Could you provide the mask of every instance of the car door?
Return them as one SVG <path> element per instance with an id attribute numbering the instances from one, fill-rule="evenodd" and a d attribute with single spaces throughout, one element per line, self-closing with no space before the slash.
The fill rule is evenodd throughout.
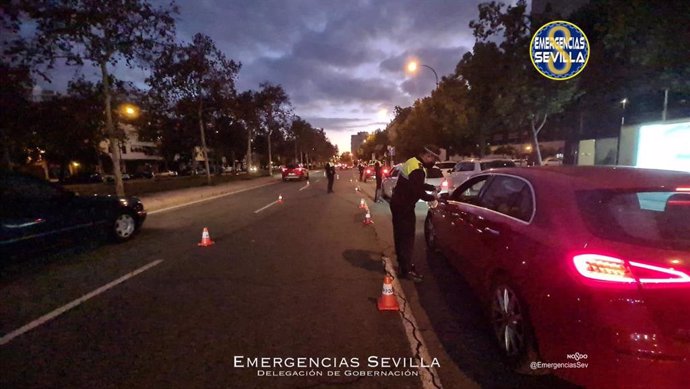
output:
<path id="1" fill-rule="evenodd" d="M 25 248 L 47 245 L 80 228 L 87 228 L 92 224 L 90 210 L 79 203 L 73 193 L 66 191 L 43 180 L 28 176 L 18 175 L 5 176 L 0 185 L 0 191 L 2 199 L 2 211 L 0 211 L 0 245 L 4 249 L 11 251 L 19 250 Z"/>
<path id="2" fill-rule="evenodd" d="M 453 192 L 443 210 L 444 214 L 440 218 L 443 225 L 439 232 L 439 239 L 446 243 L 449 258 L 456 268 L 462 273 L 473 273 L 473 262 L 477 259 L 477 254 L 481 249 L 474 223 L 479 206 L 479 198 L 485 186 L 491 180 L 491 175 L 487 174 L 474 177 L 466 182 Z"/>
<path id="3" fill-rule="evenodd" d="M 528 233 L 529 225 L 535 212 L 535 203 L 532 185 L 528 181 L 520 177 L 500 174 L 496 174 L 489 184 L 482 193 L 479 200 L 481 206 L 478 210 L 474 222 L 477 239 L 481 249 L 480 253 L 481 259 L 475 262 L 477 274 L 486 275 L 499 268 L 510 273 L 511 277 L 517 276 L 515 269 L 520 268 L 519 264 L 524 258 L 528 247 L 535 247 Z"/>

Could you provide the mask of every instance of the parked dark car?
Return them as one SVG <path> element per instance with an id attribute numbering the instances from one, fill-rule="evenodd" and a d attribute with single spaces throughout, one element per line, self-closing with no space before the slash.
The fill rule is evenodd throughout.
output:
<path id="1" fill-rule="evenodd" d="M 66 185 L 77 184 L 102 183 L 105 181 L 102 175 L 98 173 L 81 172 L 77 174 L 67 177 L 61 182 Z"/>
<path id="2" fill-rule="evenodd" d="M 48 246 L 69 237 L 79 237 L 96 229 L 104 230 L 114 242 L 123 242 L 132 238 L 142 226 L 147 214 L 140 200 L 134 197 L 121 197 L 106 195 L 80 196 L 59 186 L 35 177 L 11 172 L 0 172 L 0 252 L 2 256 L 20 253 L 25 250 Z"/>
<path id="3" fill-rule="evenodd" d="M 507 362 L 520 372 L 531 372 L 530 364 L 538 362 L 588 363 L 587 368 L 558 368 L 555 373 L 577 384 L 590 388 L 690 388 L 690 216 L 690 173 L 618 167 L 580 167 L 564 166 L 492 170 L 472 176 L 449 196 L 443 196 L 438 206 L 429 210 L 425 224 L 425 235 L 428 248 L 440 251 L 471 285 L 486 307 L 488 329 L 494 334 Z"/>
<path id="4" fill-rule="evenodd" d="M 131 176 L 132 179 L 150 179 L 154 178 L 154 173 L 151 171 L 141 171 L 133 174 Z"/>

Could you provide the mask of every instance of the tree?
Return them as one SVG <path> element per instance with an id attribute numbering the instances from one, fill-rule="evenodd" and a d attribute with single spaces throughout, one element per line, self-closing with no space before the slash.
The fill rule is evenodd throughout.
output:
<path id="1" fill-rule="evenodd" d="M 269 175 L 272 175 L 272 157 L 271 140 L 272 134 L 288 127 L 292 116 L 292 109 L 288 95 L 280 85 L 275 85 L 265 82 L 260 85 L 260 91 L 255 95 L 256 101 L 256 106 L 259 111 L 260 128 L 264 128 L 267 136 L 268 152 L 268 161 Z"/>
<path id="2" fill-rule="evenodd" d="M 30 135 L 26 129 L 25 122 L 32 116 L 31 103 L 29 99 L 32 83 L 29 69 L 24 66 L 13 67 L 3 62 L 0 66 L 0 108 L 0 140 L 1 148 L 0 168 L 11 168 L 19 159 Z"/>
<path id="3" fill-rule="evenodd" d="M 235 80 L 242 64 L 227 59 L 224 53 L 217 48 L 211 38 L 202 34 L 196 34 L 189 45 L 179 44 L 169 45 L 154 63 L 152 75 L 147 80 L 154 94 L 159 96 L 159 100 L 168 105 L 168 109 L 181 109 L 188 116 L 196 116 L 200 137 L 202 152 L 204 157 L 208 184 L 211 184 L 210 168 L 206 142 L 205 127 L 205 112 L 215 110 L 216 114 L 220 107 L 231 105 L 236 95 L 235 88 Z"/>
<path id="4" fill-rule="evenodd" d="M 480 19 L 470 23 L 476 39 L 473 55 L 466 55 L 458 66 L 458 73 L 467 79 L 471 84 L 470 94 L 477 94 L 480 116 L 488 119 L 480 132 L 480 150 L 484 150 L 484 141 L 487 130 L 486 125 L 491 126 L 490 130 L 498 128 L 500 124 L 528 124 L 531 131 L 531 136 L 538 164 L 542 162 L 538 139 L 538 135 L 543 129 L 549 116 L 562 112 L 569 103 L 578 98 L 582 92 L 578 90 L 576 79 L 556 83 L 540 75 L 533 69 L 528 56 L 532 27 L 537 24 L 526 12 L 527 6 L 525 0 L 519 0 L 515 5 L 511 6 L 494 2 L 479 4 Z M 489 62 L 493 63 L 492 74 L 488 75 L 482 69 Z M 501 75 L 496 78 L 495 71 L 497 66 L 505 71 L 497 72 Z M 501 43 L 497 46 L 492 40 L 500 39 Z"/>
<path id="5" fill-rule="evenodd" d="M 353 164 L 353 157 L 351 152 L 345 152 L 340 155 L 340 160 L 339 158 L 340 163 L 346 164 L 350 165 Z"/>
<path id="6" fill-rule="evenodd" d="M 35 64 L 46 63 L 51 68 L 58 58 L 66 58 L 66 63 L 82 65 L 85 60 L 97 65 L 100 70 L 105 112 L 105 131 L 110 141 L 110 148 L 113 160 L 117 195 L 124 195 L 124 187 L 120 169 L 119 144 L 112 113 L 110 75 L 108 66 L 115 66 L 123 60 L 127 66 L 139 66 L 155 57 L 161 44 L 171 42 L 174 37 L 174 14 L 178 12 L 176 6 L 156 8 L 145 0 L 124 0 L 115 2 L 96 0 L 59 0 L 55 1 L 27 1 L 24 10 L 35 22 L 35 38 L 26 45 L 26 54 Z"/>
<path id="7" fill-rule="evenodd" d="M 252 143 L 256 132 L 260 125 L 260 118 L 258 114 L 258 109 L 256 105 L 255 91 L 250 90 L 242 92 L 238 95 L 234 105 L 234 115 L 241 126 L 243 126 L 247 136 L 246 139 L 246 152 L 245 157 L 247 172 L 252 163 Z"/>

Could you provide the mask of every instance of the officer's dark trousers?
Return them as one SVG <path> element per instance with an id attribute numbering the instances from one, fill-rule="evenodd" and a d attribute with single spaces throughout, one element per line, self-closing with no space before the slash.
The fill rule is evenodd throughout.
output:
<path id="1" fill-rule="evenodd" d="M 415 235 L 416 215 L 415 217 L 414 207 L 395 205 L 391 204 L 392 217 L 394 234 L 394 241 L 397 259 L 399 266 L 399 275 L 406 275 L 412 268 L 412 258 L 414 245 Z"/>
<path id="2" fill-rule="evenodd" d="M 374 201 L 377 202 L 381 199 L 382 193 L 382 180 L 378 178 L 380 174 L 377 174 L 376 183 L 375 197 Z"/>
<path id="3" fill-rule="evenodd" d="M 328 193 L 333 192 L 334 175 L 329 175 L 327 176 L 328 184 Z"/>

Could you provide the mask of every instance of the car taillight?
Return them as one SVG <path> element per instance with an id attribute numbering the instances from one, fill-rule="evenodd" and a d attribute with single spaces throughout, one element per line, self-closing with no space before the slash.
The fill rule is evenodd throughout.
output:
<path id="1" fill-rule="evenodd" d="M 449 185 L 447 180 L 444 179 L 442 183 L 441 182 L 441 187 L 444 188 L 448 188 Z"/>
<path id="2" fill-rule="evenodd" d="M 283 172 L 287 171 L 287 169 L 285 168 L 281 168 L 282 173 Z"/>
<path id="3" fill-rule="evenodd" d="M 575 267 L 580 275 L 590 279 L 601 281 L 620 283 L 638 283 L 644 286 L 663 284 L 686 284 L 690 285 L 690 275 L 670 267 L 664 267 L 633 261 L 627 261 L 617 258 L 596 254 L 580 254 L 573 257 Z"/>
<path id="4" fill-rule="evenodd" d="M 371 173 L 371 170 L 369 169 L 367 169 L 366 173 L 369 174 Z"/>
<path id="5" fill-rule="evenodd" d="M 384 169 L 383 172 L 384 174 L 388 174 L 389 172 L 389 170 L 388 169 Z"/>
<path id="6" fill-rule="evenodd" d="M 677 190 L 675 191 L 680 192 L 690 192 L 690 187 L 679 187 L 675 189 Z"/>

